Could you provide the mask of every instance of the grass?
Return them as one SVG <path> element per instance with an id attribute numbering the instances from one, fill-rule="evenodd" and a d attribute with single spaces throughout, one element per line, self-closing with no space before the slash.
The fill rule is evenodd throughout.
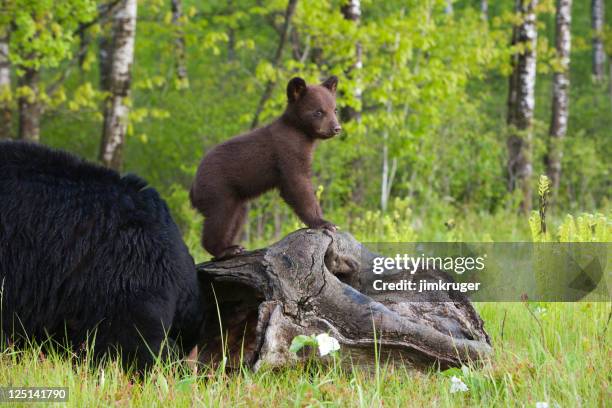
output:
<path id="1" fill-rule="evenodd" d="M 83 362 L 75 363 L 55 353 L 42 356 L 39 347 L 33 346 L 26 350 L 4 350 L 0 355 L 0 384 L 26 386 L 68 386 L 70 394 L 68 405 L 77 407 L 116 406 L 152 407 L 161 406 L 220 406 L 224 407 L 297 406 L 453 406 L 516 406 L 535 407 L 535 402 L 548 402 L 551 407 L 604 407 L 612 400 L 611 377 L 612 373 L 610 344 L 612 329 L 606 330 L 612 305 L 608 303 L 482 303 L 476 305 L 484 320 L 494 346 L 494 355 L 483 367 L 441 372 L 434 370 L 425 372 L 387 365 L 382 361 L 378 370 L 333 367 L 315 362 L 278 371 L 263 370 L 256 373 L 247 370 L 229 375 L 218 370 L 202 369 L 196 374 L 185 363 L 159 364 L 145 376 L 136 378 L 122 371 L 116 361 L 108 361 L 94 368 Z M 468 392 L 450 394 L 451 374 L 459 377 L 470 387 Z"/>
<path id="2" fill-rule="evenodd" d="M 494 353 L 482 366 L 462 369 L 418 371 L 380 361 L 375 370 L 344 365 L 325 365 L 318 361 L 274 371 L 263 369 L 256 373 L 246 369 L 230 374 L 218 369 L 201 367 L 196 373 L 185 362 L 159 363 L 143 377 L 124 372 L 116 361 L 111 360 L 94 367 L 83 361 L 75 362 L 56 353 L 42 354 L 39 346 L 33 345 L 25 350 L 6 349 L 0 352 L 0 386 L 64 386 L 70 388 L 68 406 L 82 407 L 129 406 L 137 407 L 176 406 L 182 407 L 203 406 L 239 407 L 284 406 L 344 406 L 375 407 L 379 406 L 494 407 L 535 407 L 537 402 L 547 402 L 549 407 L 606 407 L 612 399 L 612 351 L 610 347 L 612 302 L 553 303 L 480 303 L 475 305 L 492 340 Z M 552 234 L 541 236 L 535 230 L 541 224 L 535 214 L 529 224 L 522 219 L 501 213 L 496 215 L 442 214 L 419 226 L 412 221 L 411 210 L 399 201 L 389 215 L 368 212 L 349 228 L 363 243 L 384 236 L 388 241 L 405 242 L 414 240 L 469 241 L 490 241 L 487 231 L 494 231 L 498 241 L 552 240 L 610 242 L 612 238 L 611 210 L 606 208 L 601 215 L 558 218 L 551 223 Z M 186 240 L 197 261 L 208 258 L 199 247 L 199 226 L 197 222 L 186 232 Z M 466 392 L 450 393 L 452 376 L 458 376 L 470 389 Z M 265 246 L 272 241 L 261 242 L 254 240 L 249 247 Z M 289 231 L 300 227 L 289 223 L 286 227 Z M 444 230 L 441 225 L 453 225 Z M 431 234 L 426 231 L 443 231 Z"/>

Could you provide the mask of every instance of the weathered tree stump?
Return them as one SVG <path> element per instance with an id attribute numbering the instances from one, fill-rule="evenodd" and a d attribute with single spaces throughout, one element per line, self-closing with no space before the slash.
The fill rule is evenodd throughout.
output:
<path id="1" fill-rule="evenodd" d="M 382 361 L 400 362 L 417 367 L 437 366 L 444 368 L 480 360 L 491 352 L 490 342 L 482 321 L 466 297 L 459 292 L 437 292 L 430 295 L 408 291 L 399 293 L 377 292 L 372 287 L 372 282 L 377 276 L 372 273 L 372 261 L 375 256 L 349 234 L 305 229 L 294 232 L 268 248 L 245 253 L 228 260 L 198 264 L 198 271 L 211 281 L 221 321 L 212 318 L 205 330 L 206 336 L 200 347 L 200 361 L 208 363 L 219 361 L 225 346 L 229 368 L 242 363 L 255 369 L 265 365 L 275 367 L 294 363 L 305 357 L 288 351 L 292 340 L 298 334 L 317 334 L 326 332 L 340 341 L 342 356 L 349 356 L 352 364 L 369 365 L 375 362 L 375 341 Z M 420 271 L 413 275 L 400 271 L 385 275 L 387 279 L 450 281 L 450 277 L 438 271 Z"/>

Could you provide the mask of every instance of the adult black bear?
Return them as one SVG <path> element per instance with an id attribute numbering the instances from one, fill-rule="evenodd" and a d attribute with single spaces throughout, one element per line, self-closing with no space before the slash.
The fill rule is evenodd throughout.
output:
<path id="1" fill-rule="evenodd" d="M 160 351 L 165 338 L 187 352 L 196 344 L 205 314 L 205 299 L 200 289 L 194 263 L 164 202 L 155 190 L 146 186 L 146 182 L 133 175 L 121 176 L 114 171 L 88 163 L 68 154 L 37 145 L 15 142 L 0 142 L 0 270 L 2 325 L 2 340 L 21 344 L 26 339 L 46 340 L 49 336 L 79 347 L 95 338 L 94 352 L 98 357 L 110 349 L 118 348 L 125 363 L 134 361 L 139 368 L 149 365 Z"/>

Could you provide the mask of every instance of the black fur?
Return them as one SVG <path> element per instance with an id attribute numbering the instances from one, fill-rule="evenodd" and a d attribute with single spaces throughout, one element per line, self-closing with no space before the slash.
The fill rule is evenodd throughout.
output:
<path id="1" fill-rule="evenodd" d="M 45 340 L 49 337 L 67 340 L 74 348 L 83 345 L 95 330 L 95 354 L 99 356 L 109 349 L 120 349 L 125 363 L 134 359 L 140 368 L 148 365 L 159 351 L 166 335 L 187 353 L 196 343 L 205 316 L 204 305 L 193 261 L 163 200 L 145 181 L 134 175 L 121 176 L 114 171 L 86 162 L 68 154 L 37 145 L 15 142 L 0 142 L 0 274 L 3 339 L 20 344 L 25 338 Z"/>

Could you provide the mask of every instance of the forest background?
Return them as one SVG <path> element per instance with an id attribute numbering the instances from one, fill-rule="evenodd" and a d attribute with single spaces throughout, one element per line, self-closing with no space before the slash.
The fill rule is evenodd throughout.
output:
<path id="1" fill-rule="evenodd" d="M 540 174 L 550 177 L 549 221 L 560 223 L 567 213 L 609 213 L 610 173 L 612 152 L 612 74 L 609 62 L 612 48 L 610 1 L 434 1 L 225 1 L 153 0 L 97 2 L 90 0 L 10 0 L 3 2 L 0 35 L 1 136 L 38 141 L 143 177 L 165 197 L 190 246 L 197 252 L 201 219 L 190 207 L 187 192 L 201 156 L 215 144 L 279 116 L 285 106 L 285 82 L 299 74 L 313 84 L 332 74 L 340 77 L 338 99 L 344 130 L 341 136 L 321 144 L 315 156 L 314 180 L 326 217 L 365 240 L 530 240 L 528 217 L 533 206 L 538 206 L 537 184 Z M 253 203 L 244 239 L 254 245 L 263 244 L 301 225 L 275 192 Z M 107 160 L 102 152 L 110 147 Z"/>
<path id="2" fill-rule="evenodd" d="M 230 0 L 226 1 L 164 0 L 3 0 L 0 4 L 0 138 L 22 139 L 60 148 L 104 165 L 143 176 L 166 200 L 197 262 L 209 258 L 199 245 L 202 219 L 189 205 L 188 190 L 202 155 L 215 144 L 269 121 L 283 112 L 287 80 L 299 74 L 312 84 L 334 74 L 340 78 L 338 98 L 344 129 L 340 136 L 319 145 L 312 176 L 327 218 L 365 242 L 448 241 L 612 241 L 612 207 L 610 201 L 612 150 L 612 0 L 394 0 L 382 1 Z M 211 368 L 195 372 L 183 362 L 161 364 L 136 381 L 113 360 L 96 367 L 65 358 L 65 354 L 44 354 L 36 343 L 24 351 L 9 347 L 0 353 L 0 384 L 68 386 L 71 405 L 192 406 L 323 406 L 605 406 L 610 399 L 610 302 L 476 303 L 495 351 L 483 367 L 415 372 L 377 362 L 374 371 L 309 364 L 275 372 L 243 370 L 233 375 Z M 274 191 L 253 203 L 243 241 L 249 249 L 264 246 L 302 225 Z M 453 393 L 452 376 L 467 384 L 467 391 Z"/>

